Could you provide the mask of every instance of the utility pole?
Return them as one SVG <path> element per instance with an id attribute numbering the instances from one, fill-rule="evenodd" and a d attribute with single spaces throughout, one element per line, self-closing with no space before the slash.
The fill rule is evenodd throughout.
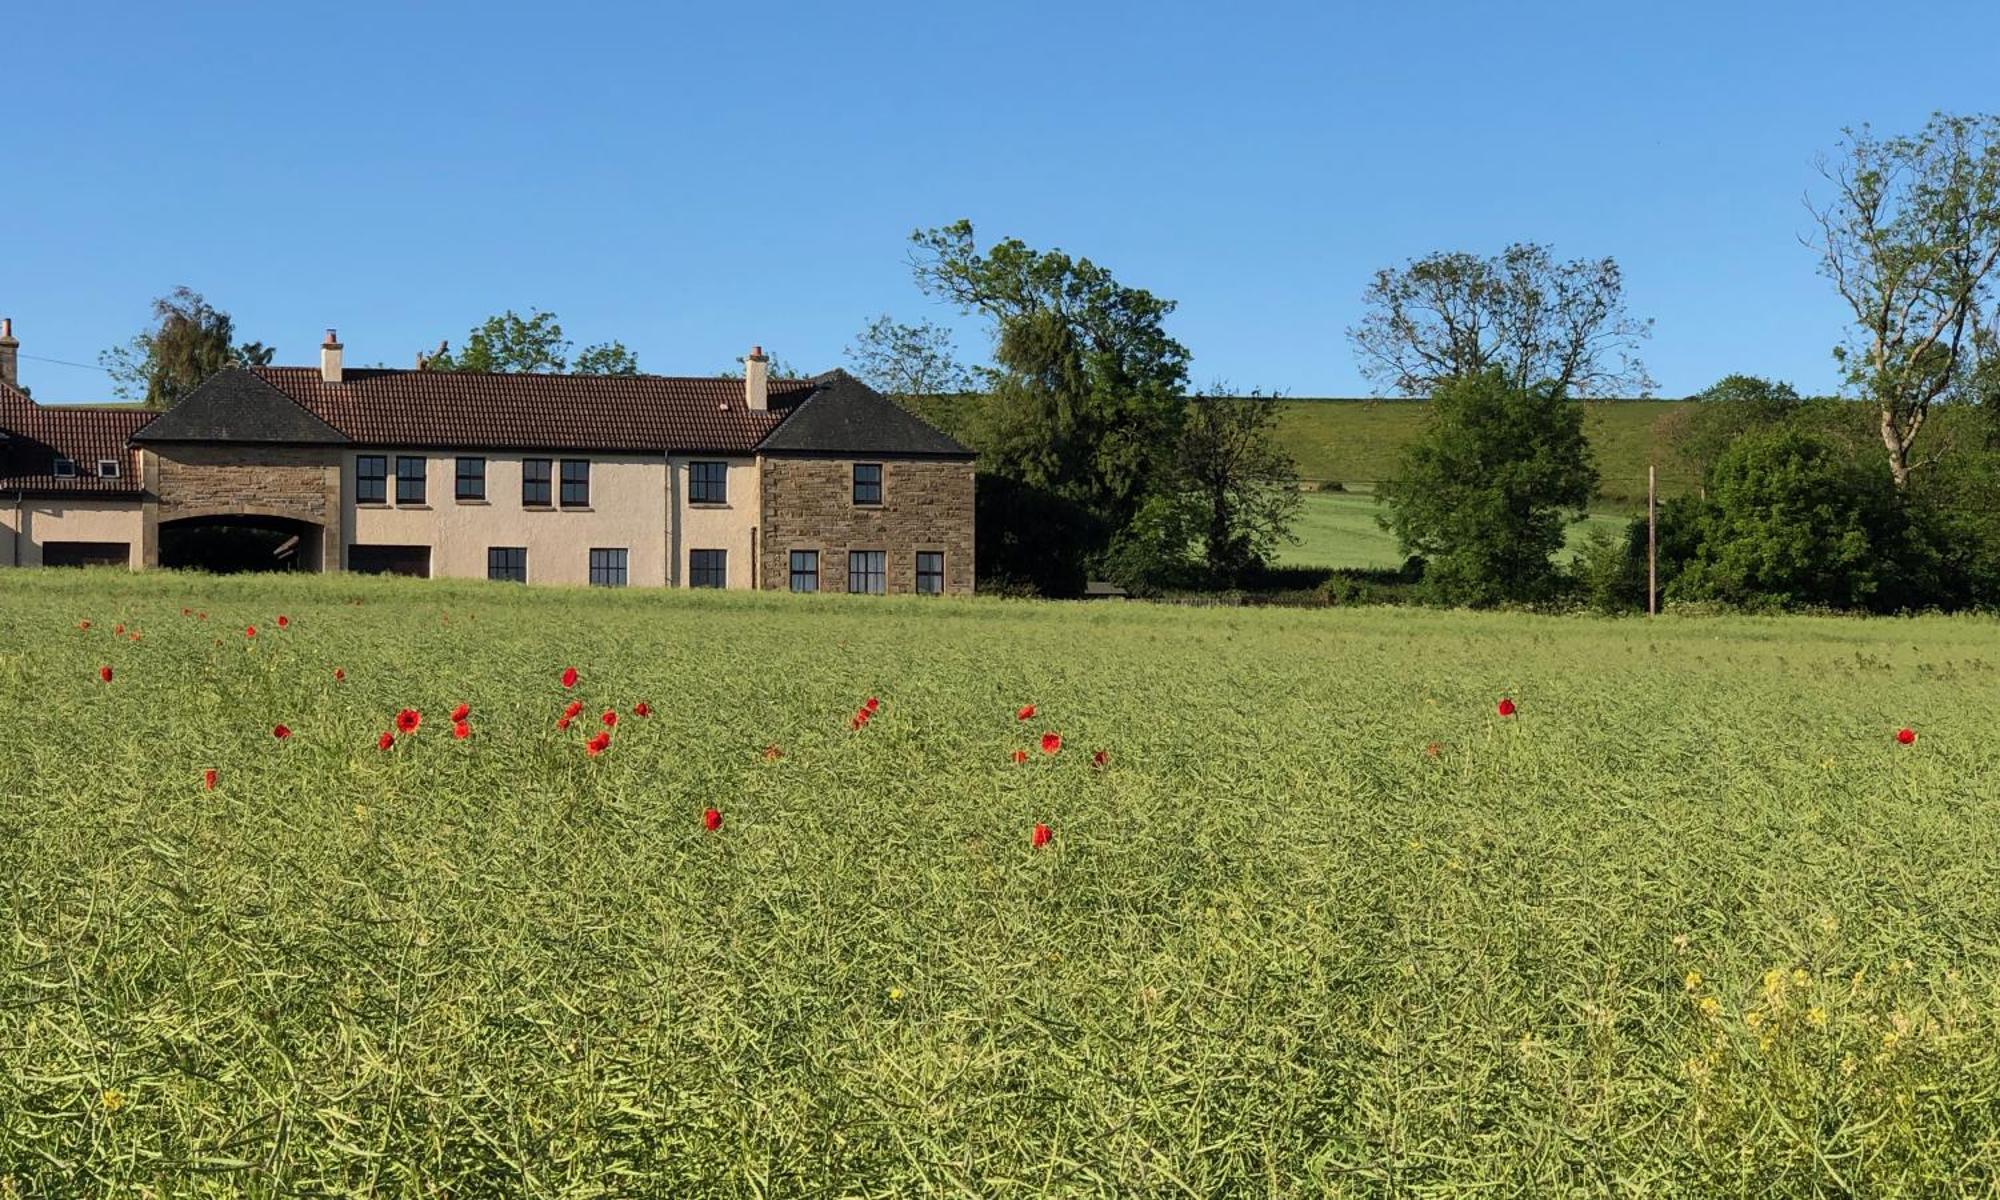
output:
<path id="1" fill-rule="evenodd" d="M 1656 466 L 1649 463 L 1648 474 L 1648 613 L 1650 617 L 1657 615 L 1657 527 L 1656 504 Z"/>

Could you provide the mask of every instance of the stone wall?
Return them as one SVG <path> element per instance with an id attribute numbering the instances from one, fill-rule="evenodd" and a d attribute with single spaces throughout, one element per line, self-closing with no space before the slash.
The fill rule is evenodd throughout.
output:
<path id="1" fill-rule="evenodd" d="M 166 445 L 146 452 L 145 475 L 149 499 L 147 506 L 147 565 L 157 565 L 157 526 L 177 519 L 224 514 L 284 517 L 318 525 L 323 532 L 320 561 L 329 569 L 338 569 L 341 519 L 340 448 L 249 445 Z"/>
<path id="2" fill-rule="evenodd" d="M 974 467 L 970 461 L 879 459 L 884 469 L 882 505 L 857 507 L 852 501 L 852 469 L 857 460 L 768 457 L 761 464 L 762 510 L 759 583 L 765 589 L 789 588 L 789 555 L 792 550 L 819 550 L 819 590 L 833 592 L 847 591 L 847 553 L 851 550 L 884 550 L 888 593 L 910 593 L 915 591 L 915 553 L 940 550 L 945 555 L 945 592 L 968 595 L 974 588 Z"/>

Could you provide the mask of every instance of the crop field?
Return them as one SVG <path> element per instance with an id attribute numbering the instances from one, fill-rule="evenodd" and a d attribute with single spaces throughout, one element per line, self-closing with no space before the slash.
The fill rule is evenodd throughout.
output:
<path id="1" fill-rule="evenodd" d="M 1371 492 L 1304 492 L 1298 516 L 1291 529 L 1296 541 L 1279 545 L 1274 558 L 1280 565 L 1336 568 L 1391 569 L 1401 566 L 1406 556 L 1401 552 L 1393 534 L 1381 528 L 1376 520 L 1381 509 Z M 1593 527 L 1602 527 L 1614 535 L 1623 535 L 1630 521 L 1627 516 L 1609 509 L 1593 513 L 1568 529 L 1569 553 L 1574 553 Z"/>
<path id="2" fill-rule="evenodd" d="M 0 1196 L 1421 1195 L 1952 1195 L 2000 1189 L 2000 781 L 1991 728 L 2000 693 L 2000 626 L 1980 619 L 1584 619 L 1373 609 L 1309 611 L 520 589 L 508 585 L 0 572 Z"/>

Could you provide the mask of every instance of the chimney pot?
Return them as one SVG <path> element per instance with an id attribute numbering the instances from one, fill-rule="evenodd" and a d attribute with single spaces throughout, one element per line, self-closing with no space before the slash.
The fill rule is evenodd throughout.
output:
<path id="1" fill-rule="evenodd" d="M 753 345 L 751 353 L 745 360 L 745 406 L 752 411 L 768 411 L 768 383 L 769 359 L 764 355 L 761 345 Z"/>
<path id="2" fill-rule="evenodd" d="M 337 384 L 343 382 L 343 347 L 337 339 L 337 331 L 329 327 L 326 331 L 326 338 L 321 347 L 320 373 L 323 383 Z"/>

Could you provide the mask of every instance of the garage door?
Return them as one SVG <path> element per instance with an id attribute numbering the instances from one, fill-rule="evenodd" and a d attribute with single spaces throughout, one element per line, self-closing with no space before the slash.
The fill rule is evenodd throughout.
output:
<path id="1" fill-rule="evenodd" d="M 130 562 L 130 543 L 121 542 L 52 542 L 42 543 L 42 561 L 45 566 L 72 567 L 107 566 L 128 567 Z"/>
<path id="2" fill-rule="evenodd" d="M 348 548 L 348 568 L 351 572 L 370 574 L 392 574 L 428 578 L 430 574 L 430 546 L 366 545 L 356 544 Z"/>

